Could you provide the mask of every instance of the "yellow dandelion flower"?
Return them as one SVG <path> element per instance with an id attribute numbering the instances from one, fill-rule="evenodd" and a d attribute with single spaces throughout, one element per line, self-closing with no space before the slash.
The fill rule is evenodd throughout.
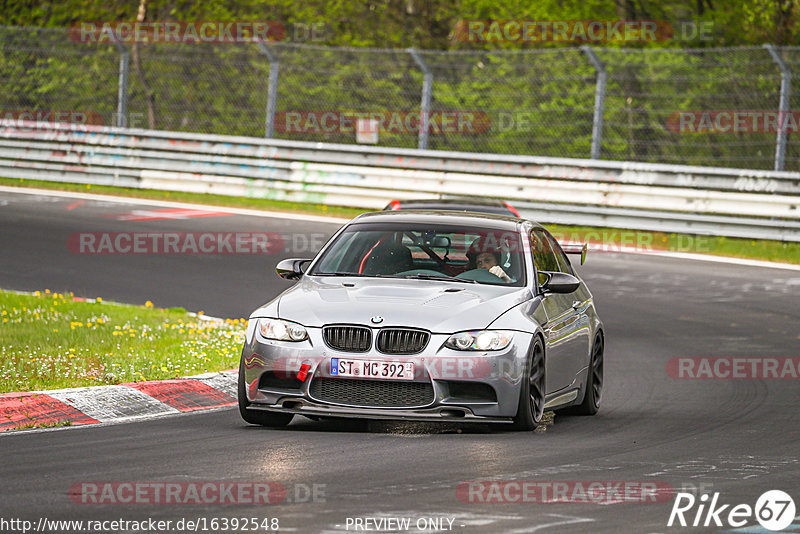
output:
<path id="1" fill-rule="evenodd" d="M 151 308 L 153 307 L 153 303 L 149 300 L 147 300 L 145 304 L 145 307 Z"/>

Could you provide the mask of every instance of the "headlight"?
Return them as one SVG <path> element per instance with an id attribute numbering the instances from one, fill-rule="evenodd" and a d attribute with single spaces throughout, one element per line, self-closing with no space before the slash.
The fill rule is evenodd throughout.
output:
<path id="1" fill-rule="evenodd" d="M 457 350 L 486 351 L 497 350 L 501 350 L 507 347 L 512 340 L 512 336 L 508 333 L 500 331 L 485 330 L 479 331 L 462 332 L 454 334 L 445 342 L 445 346 Z"/>
<path id="2" fill-rule="evenodd" d="M 307 339 L 308 335 L 305 327 L 299 324 L 287 321 L 276 319 L 262 319 L 258 320 L 259 329 L 262 336 L 268 339 L 272 339 L 286 341 L 301 341 Z"/>

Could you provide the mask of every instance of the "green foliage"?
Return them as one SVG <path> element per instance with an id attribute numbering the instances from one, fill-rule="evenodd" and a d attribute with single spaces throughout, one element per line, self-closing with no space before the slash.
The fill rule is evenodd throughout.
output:
<path id="1" fill-rule="evenodd" d="M 370 0 L 247 0 L 189 3 L 172 0 L 149 0 L 145 20 L 214 21 L 256 20 L 281 22 L 287 30 L 286 41 L 270 45 L 281 63 L 277 100 L 278 119 L 285 112 L 357 111 L 411 113 L 419 111 L 423 74 L 404 47 L 418 47 L 434 75 L 432 110 L 477 113 L 489 120 L 489 130 L 431 133 L 428 147 L 437 149 L 575 157 L 589 157 L 596 73 L 575 43 L 473 43 L 457 39 L 456 25 L 463 20 L 665 20 L 676 31 L 671 39 L 640 43 L 601 43 L 598 52 L 609 71 L 602 158 L 772 169 L 775 133 L 683 134 L 669 130 L 668 121 L 676 111 L 729 110 L 776 110 L 780 74 L 768 54 L 760 47 L 725 50 L 711 48 L 717 45 L 759 45 L 765 42 L 800 44 L 800 0 L 667 0 L 663 2 L 591 0 L 496 1 L 492 0 Z M 48 28 L 0 28 L 0 75 L 6 82 L 0 97 L 0 110 L 88 111 L 102 116 L 104 124 L 115 124 L 120 53 L 115 46 L 77 43 L 69 39 L 64 27 L 83 21 L 132 21 L 139 2 L 69 1 L 39 3 L 7 2 L 0 23 Z M 264 135 L 270 61 L 254 44 L 139 44 L 130 66 L 128 126 L 251 136 Z M 354 130 L 287 132 L 278 125 L 275 137 L 316 142 L 354 143 Z M 417 147 L 417 131 L 382 131 L 378 142 L 384 146 Z M 324 30 L 313 44 L 293 42 L 312 24 L 323 24 Z M 789 142 L 786 169 L 800 169 L 800 147 Z M 784 58 L 800 73 L 800 48 L 785 48 Z M 794 92 L 790 109 L 800 107 L 800 93 Z"/>
<path id="2" fill-rule="evenodd" d="M 638 0 L 619 2 L 608 0 L 505 0 L 338 0 L 206 0 L 202 2 L 188 2 L 172 0 L 148 0 L 146 21 L 213 21 L 270 20 L 284 24 L 292 35 L 295 24 L 325 23 L 329 29 L 323 44 L 392 48 L 413 46 L 426 49 L 476 48 L 453 40 L 452 31 L 459 20 L 654 20 L 661 20 L 676 24 L 681 21 L 708 22 L 713 24 L 712 40 L 692 43 L 668 42 L 667 46 L 684 46 L 688 44 L 707 46 L 758 44 L 769 42 L 780 44 L 800 44 L 800 0 L 664 0 L 657 2 Z M 139 2 L 127 0 L 66 0 L 34 2 L 17 0 L 5 2 L 0 17 L 0 25 L 51 27 L 66 27 L 80 21 L 135 21 Z M 498 47 L 517 48 L 519 44 L 507 43 Z M 498 48 L 483 42 L 479 48 Z M 656 47 L 665 43 L 651 43 Z"/>

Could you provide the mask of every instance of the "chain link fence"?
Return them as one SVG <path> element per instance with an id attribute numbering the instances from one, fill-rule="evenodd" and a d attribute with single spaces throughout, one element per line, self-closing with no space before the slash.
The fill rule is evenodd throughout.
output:
<path id="1" fill-rule="evenodd" d="M 78 116 L 91 123 L 157 129 L 337 143 L 374 142 L 383 146 L 652 162 L 759 169 L 800 170 L 800 146 L 797 142 L 800 101 L 800 47 L 757 47 L 686 49 L 557 48 L 517 51 L 425 51 L 340 48 L 280 43 L 179 44 L 165 43 L 86 44 L 72 40 L 66 29 L 0 27 L 0 119 L 9 120 L 34 117 L 59 121 Z M 376 135 L 359 138 L 358 132 Z M 779 135 L 781 123 L 787 135 Z"/>

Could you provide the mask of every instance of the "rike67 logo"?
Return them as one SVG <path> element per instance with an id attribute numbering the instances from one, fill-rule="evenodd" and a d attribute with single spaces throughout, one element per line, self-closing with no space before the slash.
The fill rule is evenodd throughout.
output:
<path id="1" fill-rule="evenodd" d="M 791 525 L 795 517 L 796 509 L 795 504 L 791 496 L 781 490 L 770 490 L 760 496 L 753 507 L 748 504 L 741 504 L 733 505 L 719 503 L 719 492 L 715 492 L 709 499 L 709 494 L 703 494 L 698 497 L 690 493 L 677 492 L 667 526 L 718 527 L 728 526 L 737 528 L 742 527 L 754 519 L 765 529 L 772 531 L 780 531 Z"/>

